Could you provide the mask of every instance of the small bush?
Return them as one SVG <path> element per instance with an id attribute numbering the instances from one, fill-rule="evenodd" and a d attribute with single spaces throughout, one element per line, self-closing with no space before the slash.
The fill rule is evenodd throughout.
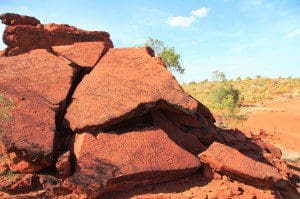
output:
<path id="1" fill-rule="evenodd" d="M 235 89 L 231 86 L 222 86 L 212 90 L 211 95 L 212 102 L 214 107 L 219 109 L 223 109 L 228 110 L 231 115 L 234 115 L 234 110 L 239 107 L 239 94 L 240 94 L 239 90 Z"/>

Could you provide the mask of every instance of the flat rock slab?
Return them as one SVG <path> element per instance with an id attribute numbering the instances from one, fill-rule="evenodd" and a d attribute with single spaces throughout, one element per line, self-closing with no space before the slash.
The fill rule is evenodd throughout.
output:
<path id="1" fill-rule="evenodd" d="M 207 150 L 199 155 L 202 162 L 206 163 L 214 170 L 220 173 L 244 182 L 257 186 L 263 186 L 272 187 L 277 182 L 282 179 L 282 177 L 276 168 L 272 166 L 254 160 L 244 155 L 235 149 L 217 142 L 213 142 Z"/>
<path id="2" fill-rule="evenodd" d="M 50 105 L 42 98 L 33 100 L 25 99 L 20 96 L 17 96 L 4 90 L 0 89 L 0 92 L 2 96 L 2 101 L 0 110 L 1 112 L 1 119 L 0 123 L 1 129 L 1 135 L 0 139 L 2 143 L 4 154 L 8 154 L 10 159 L 9 167 L 13 172 L 28 173 L 33 173 L 51 165 L 53 160 L 53 142 L 55 134 L 55 112 L 49 108 Z M 2 103 L 5 99 L 6 103 Z"/>
<path id="3" fill-rule="evenodd" d="M 74 147 L 75 155 L 77 160 L 76 173 L 65 181 L 65 186 L 76 192 L 84 192 L 92 196 L 97 196 L 106 191 L 112 191 L 132 187 L 138 184 L 156 183 L 185 176 L 196 171 L 200 166 L 200 162 L 197 157 L 189 153 L 180 147 L 168 137 L 167 133 L 156 127 L 149 127 L 139 130 L 127 132 L 119 135 L 114 132 L 100 133 L 95 137 L 87 132 L 76 136 Z"/>
<path id="4" fill-rule="evenodd" d="M 0 57 L 0 71 L 1 75 L 0 84 L 0 88 L 4 88 L 26 99 L 27 95 L 33 97 L 42 98 L 52 104 L 52 108 L 56 108 L 60 102 L 62 102 L 66 97 L 71 86 L 71 82 L 73 74 L 73 70 L 69 61 L 61 57 L 58 57 L 50 53 L 43 49 L 38 49 L 21 55 L 12 57 Z"/>
<path id="5" fill-rule="evenodd" d="M 87 127 L 95 127 L 112 125 L 142 113 L 154 107 L 159 100 L 163 100 L 172 106 L 191 115 L 195 115 L 199 104 L 198 102 L 187 94 L 173 76 L 162 63 L 160 59 L 153 57 L 153 51 L 149 48 L 125 48 L 123 49 L 111 49 L 102 57 L 100 61 L 89 75 L 85 76 L 83 80 L 77 88 L 73 96 L 74 99 L 67 112 L 66 117 L 69 121 L 70 125 L 73 130 L 80 129 Z"/>
<path id="6" fill-rule="evenodd" d="M 53 46 L 52 48 L 55 53 L 66 58 L 79 66 L 84 67 L 91 67 L 95 66 L 95 65 L 103 53 L 105 53 L 105 43 L 103 42 L 77 42 L 71 45 L 59 46 Z"/>
<path id="7" fill-rule="evenodd" d="M 55 137 L 56 127 L 55 123 L 56 113 L 59 107 L 60 103 L 64 101 L 69 91 L 73 74 L 73 69 L 69 66 L 69 62 L 62 57 L 58 57 L 42 49 L 34 50 L 28 53 L 12 57 L 0 57 L 0 71 L 1 75 L 0 84 L 0 93 L 7 99 L 12 99 L 12 104 L 9 109 L 6 104 L 1 104 L 1 111 L 5 113 L 6 120 L 1 120 L 2 131 L 1 136 L 5 151 L 10 154 L 11 158 L 10 169 L 22 173 L 29 173 L 38 171 L 53 164 L 53 149 Z"/>

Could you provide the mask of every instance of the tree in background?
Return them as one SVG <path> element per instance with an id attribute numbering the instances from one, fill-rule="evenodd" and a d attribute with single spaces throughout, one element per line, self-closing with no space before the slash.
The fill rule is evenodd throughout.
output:
<path id="1" fill-rule="evenodd" d="M 213 79 L 220 83 L 219 84 L 215 89 L 211 91 L 211 98 L 213 105 L 213 107 L 221 110 L 225 110 L 229 112 L 229 116 L 231 117 L 235 117 L 235 114 L 240 105 L 239 102 L 240 93 L 239 90 L 233 88 L 233 87 L 230 83 L 226 78 L 225 74 L 221 71 L 215 70 L 217 71 L 213 71 Z"/>
<path id="2" fill-rule="evenodd" d="M 149 37 L 148 38 L 146 42 L 143 46 L 147 46 L 152 48 L 154 50 L 155 54 L 155 56 L 159 57 L 165 62 L 168 69 L 172 71 L 177 72 L 181 74 L 183 74 L 185 70 L 181 65 L 180 60 L 180 54 L 177 53 L 173 47 L 169 47 L 165 46 L 163 42 L 157 39 L 156 39 Z"/>
<path id="3" fill-rule="evenodd" d="M 213 76 L 213 79 L 217 81 L 226 82 L 227 80 L 225 75 L 224 72 L 217 70 L 216 70 L 212 72 Z"/>

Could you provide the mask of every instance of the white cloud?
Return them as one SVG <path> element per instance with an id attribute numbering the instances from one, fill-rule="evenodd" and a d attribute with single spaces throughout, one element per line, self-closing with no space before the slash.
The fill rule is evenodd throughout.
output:
<path id="1" fill-rule="evenodd" d="M 175 26 L 187 27 L 191 25 L 195 20 L 195 17 L 193 16 L 187 17 L 179 16 L 175 16 L 177 17 L 173 17 L 169 19 L 168 24 L 171 26 L 177 27 Z"/>
<path id="2" fill-rule="evenodd" d="M 191 15 L 187 17 L 182 16 L 178 16 L 172 17 L 168 20 L 168 24 L 171 26 L 176 27 L 187 27 L 191 25 L 196 19 L 196 18 L 201 17 L 205 17 L 208 13 L 210 9 L 209 9 L 205 7 L 202 7 L 196 10 L 193 10 L 191 11 Z"/>
<path id="3" fill-rule="evenodd" d="M 209 10 L 208 8 L 204 7 L 201 8 L 197 10 L 193 10 L 192 9 L 191 14 L 198 17 L 204 17 L 208 14 Z"/>
<path id="4" fill-rule="evenodd" d="M 297 29 L 289 33 L 288 33 L 285 35 L 284 36 L 285 39 L 290 39 L 294 38 L 298 36 L 300 36 L 300 28 L 298 29 Z"/>

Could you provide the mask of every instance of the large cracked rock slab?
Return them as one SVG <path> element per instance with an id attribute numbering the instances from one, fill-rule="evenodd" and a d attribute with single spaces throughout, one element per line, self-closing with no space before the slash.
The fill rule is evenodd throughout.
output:
<path id="1" fill-rule="evenodd" d="M 273 187 L 275 183 L 281 180 L 282 178 L 277 169 L 277 168 L 258 161 L 256 161 L 244 155 L 237 150 L 230 147 L 217 142 L 213 142 L 208 149 L 199 155 L 200 160 L 207 164 L 214 170 L 218 172 L 241 181 L 257 186 Z"/>
<path id="2" fill-rule="evenodd" d="M 42 98 L 52 104 L 50 108 L 56 108 L 66 97 L 70 87 L 73 74 L 73 70 L 71 66 L 69 66 L 70 62 L 61 57 L 58 57 L 50 53 L 43 49 L 38 49 L 21 55 L 12 57 L 0 57 L 0 70 L 1 76 L 0 83 L 0 87 L 12 91 L 18 95 L 22 95 L 26 100 L 26 96 L 29 95 L 33 97 Z"/>
<path id="3" fill-rule="evenodd" d="M 65 186 L 76 192 L 83 192 L 95 197 L 104 192 L 125 189 L 139 184 L 156 183 L 185 176 L 197 170 L 200 166 L 200 162 L 198 158 L 184 150 L 168 137 L 168 134 L 156 127 L 147 127 L 147 128 L 131 131 L 120 134 L 114 132 L 100 133 L 95 137 L 91 134 L 87 133 L 83 133 L 76 136 L 74 150 L 77 161 L 76 170 L 74 175 L 65 181 Z"/>
<path id="4" fill-rule="evenodd" d="M 55 120 L 60 106 L 68 94 L 71 85 L 73 73 L 73 69 L 69 66 L 69 62 L 63 58 L 55 56 L 43 49 L 39 49 L 18 56 L 10 57 L 0 57 L 0 72 L 2 76 L 0 80 L 0 92 L 3 98 L 13 101 L 9 108 L 6 104 L 1 104 L 1 117 L 5 111 L 5 119 L 1 119 L 1 139 L 3 143 L 4 149 L 10 157 L 10 169 L 22 173 L 29 173 L 36 172 L 53 164 L 54 152 L 54 146 L 59 139 L 55 141 L 56 127 Z"/>
<path id="5" fill-rule="evenodd" d="M 110 49 L 102 58 L 90 74 L 86 75 L 83 80 L 77 88 L 73 96 L 73 101 L 68 110 L 66 116 L 70 123 L 71 128 L 74 130 L 82 129 L 86 127 L 90 129 L 100 127 L 113 125 L 147 111 L 156 106 L 160 101 L 164 101 L 170 106 L 174 107 L 195 117 L 196 114 L 201 104 L 187 94 L 182 88 L 171 73 L 168 71 L 160 59 L 153 57 L 153 51 L 149 48 L 125 48 L 121 49 Z M 210 115 L 209 111 L 203 115 Z M 205 118 L 207 121 L 211 118 Z"/>
<path id="6" fill-rule="evenodd" d="M 77 42 L 71 45 L 57 46 L 53 46 L 52 48 L 55 53 L 66 58 L 79 66 L 84 67 L 91 67 L 95 66 L 95 65 L 101 56 L 106 52 L 105 43 L 103 42 Z"/>
<path id="7" fill-rule="evenodd" d="M 32 17 L 15 14 L 7 13 L 0 16 L 1 22 L 7 25 L 5 30 L 3 34 L 3 40 L 7 47 L 4 54 L 6 56 L 13 56 L 28 52 L 34 49 L 46 49 L 51 52 L 52 50 L 52 46 L 70 45 L 79 42 L 94 42 L 92 41 L 104 42 L 106 49 L 113 47 L 113 44 L 108 33 L 103 31 L 87 31 L 79 29 L 75 27 L 64 24 L 55 24 L 53 23 L 44 25 L 40 24 L 39 20 Z"/>
<path id="8" fill-rule="evenodd" d="M 52 106 L 42 98 L 26 99 L 11 92 L 0 89 L 2 97 L 0 110 L 1 114 L 0 124 L 1 130 L 0 141 L 3 145 L 2 154 L 8 156 L 9 160 L 9 165 L 10 171 L 22 173 L 33 173 L 51 165 L 53 160 L 53 143 L 55 135 L 55 112 L 48 107 Z"/>

